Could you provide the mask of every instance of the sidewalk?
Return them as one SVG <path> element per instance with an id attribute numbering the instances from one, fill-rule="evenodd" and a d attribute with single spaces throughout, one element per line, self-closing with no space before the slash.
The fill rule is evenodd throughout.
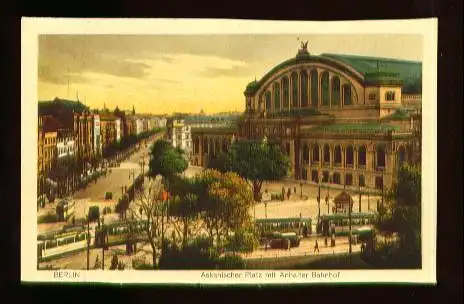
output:
<path id="1" fill-rule="evenodd" d="M 275 258 L 284 257 L 307 256 L 330 255 L 344 253 L 349 253 L 348 237 L 337 237 L 335 242 L 336 246 L 334 247 L 330 247 L 330 238 L 328 238 L 328 247 L 325 246 L 323 237 L 311 237 L 302 239 L 299 247 L 290 248 L 290 250 L 278 249 L 267 249 L 261 248 L 251 253 L 244 253 L 240 255 L 245 259 L 254 259 Z M 356 246 L 352 244 L 352 252 L 360 252 L 361 248 L 361 244 L 359 242 Z M 319 252 L 314 252 L 315 239 L 318 239 Z"/>

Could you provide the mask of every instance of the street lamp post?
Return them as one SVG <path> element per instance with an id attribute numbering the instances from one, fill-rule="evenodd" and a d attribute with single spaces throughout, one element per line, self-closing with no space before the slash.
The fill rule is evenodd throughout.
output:
<path id="1" fill-rule="evenodd" d="M 89 222 L 89 218 L 87 215 L 87 270 L 89 270 L 89 259 L 90 243 L 90 233 Z"/>
<path id="2" fill-rule="evenodd" d="M 352 248 L 352 212 L 352 205 L 351 198 L 350 196 L 349 205 L 349 260 L 351 266 Z"/>
<path id="3" fill-rule="evenodd" d="M 300 180 L 300 199 L 303 199 L 302 190 L 303 184 L 302 180 Z"/>
<path id="4" fill-rule="evenodd" d="M 318 223 L 319 225 L 320 217 L 320 198 L 321 182 L 321 177 L 319 173 L 318 180 L 318 194 L 317 198 L 318 206 Z"/>
<path id="5" fill-rule="evenodd" d="M 359 212 L 361 212 L 361 186 L 359 185 L 358 189 L 359 187 Z"/>

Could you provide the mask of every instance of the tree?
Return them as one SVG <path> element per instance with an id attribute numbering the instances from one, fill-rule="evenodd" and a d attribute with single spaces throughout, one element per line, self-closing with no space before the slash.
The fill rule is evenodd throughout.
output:
<path id="1" fill-rule="evenodd" d="M 188 163 L 183 156 L 182 150 L 172 147 L 167 141 L 163 140 L 158 140 L 152 147 L 150 153 L 149 170 L 148 175 L 151 177 L 156 177 L 156 175 L 161 175 L 165 184 L 176 175 L 185 171 L 188 167 Z"/>
<path id="2" fill-rule="evenodd" d="M 250 180 L 253 186 L 253 196 L 255 201 L 259 201 L 262 183 L 267 180 L 278 180 L 287 175 L 289 167 L 289 162 L 286 156 L 283 154 L 278 145 L 266 142 L 250 141 L 237 141 L 233 143 L 229 154 L 230 161 L 223 157 L 212 165 L 217 165 L 214 169 L 223 170 L 230 166 L 231 171 L 235 172 L 245 179 Z"/>
<path id="3" fill-rule="evenodd" d="M 247 231 L 242 229 L 238 229 L 233 235 L 228 237 L 226 244 L 226 249 L 233 252 L 253 252 L 254 249 L 258 247 L 259 243 L 257 236 L 251 230 Z"/>
<path id="4" fill-rule="evenodd" d="M 221 247 L 223 238 L 229 235 L 229 232 L 241 229 L 246 229 L 252 226 L 252 220 L 249 213 L 249 209 L 253 201 L 252 193 L 248 183 L 236 174 L 231 172 L 225 173 L 220 173 L 219 171 L 207 169 L 194 178 L 198 184 L 198 188 L 199 207 L 201 211 L 201 219 L 205 224 L 211 240 L 216 239 L 216 246 Z"/>
<path id="5" fill-rule="evenodd" d="M 387 192 L 386 197 L 387 203 L 381 219 L 379 217 L 379 221 L 377 228 L 382 231 L 390 233 L 397 232 L 400 241 L 398 251 L 400 262 L 407 266 L 420 267 L 421 261 L 421 173 L 419 168 L 403 164 L 398 171 L 398 177 L 391 190 Z"/>
<path id="6" fill-rule="evenodd" d="M 157 249 L 163 246 L 162 241 L 166 227 L 164 224 L 164 219 L 166 212 L 166 203 L 159 199 L 161 191 L 163 190 L 162 184 L 155 180 L 150 180 L 148 185 L 146 188 L 142 187 L 140 191 L 137 192 L 135 201 L 134 202 L 135 207 L 132 211 L 133 218 L 140 220 L 147 220 L 147 225 L 144 225 L 143 231 L 146 235 L 152 250 L 152 260 L 154 269 L 156 269 L 158 252 Z"/>
<path id="7" fill-rule="evenodd" d="M 194 180 L 186 179 L 188 178 L 176 177 L 171 184 L 171 188 L 172 198 L 169 205 L 169 216 L 174 218 L 172 222 L 174 228 L 173 235 L 173 243 L 176 244 L 176 239 L 180 239 L 181 249 L 186 248 L 190 236 L 195 235 L 199 227 L 198 222 L 200 209 L 199 208 L 199 204 L 197 191 L 198 187 Z"/>
<path id="8" fill-rule="evenodd" d="M 229 154 L 224 152 L 220 152 L 217 156 L 211 159 L 208 163 L 208 168 L 218 170 L 218 171 L 223 173 L 227 172 L 232 171 L 232 166 L 231 159 Z"/>

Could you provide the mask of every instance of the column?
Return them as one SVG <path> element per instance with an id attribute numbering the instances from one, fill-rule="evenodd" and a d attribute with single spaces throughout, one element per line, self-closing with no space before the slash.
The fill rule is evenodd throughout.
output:
<path id="1" fill-rule="evenodd" d="M 323 164 L 323 146 L 322 148 L 320 144 L 318 141 L 319 152 L 318 150 L 319 154 L 319 168 L 322 168 Z"/>
<path id="2" fill-rule="evenodd" d="M 353 158 L 354 158 L 353 161 L 353 168 L 356 169 L 358 168 L 358 148 L 359 147 L 355 146 L 353 148 L 354 153 Z"/>

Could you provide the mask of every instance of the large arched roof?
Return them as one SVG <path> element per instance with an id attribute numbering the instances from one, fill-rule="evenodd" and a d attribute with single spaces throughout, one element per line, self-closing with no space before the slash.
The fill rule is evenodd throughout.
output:
<path id="1" fill-rule="evenodd" d="M 296 56 L 281 63 L 276 66 L 268 72 L 258 81 L 254 80 L 248 84 L 244 93 L 247 95 L 253 94 L 276 73 L 281 70 L 290 66 L 297 65 L 303 63 L 324 63 L 333 66 L 358 80 L 363 83 L 365 74 L 374 73 L 379 70 L 392 72 L 398 74 L 403 83 L 403 91 L 406 93 L 421 93 L 422 69 L 422 62 L 375 57 L 333 54 L 325 53 L 317 56 L 308 54 Z"/>

